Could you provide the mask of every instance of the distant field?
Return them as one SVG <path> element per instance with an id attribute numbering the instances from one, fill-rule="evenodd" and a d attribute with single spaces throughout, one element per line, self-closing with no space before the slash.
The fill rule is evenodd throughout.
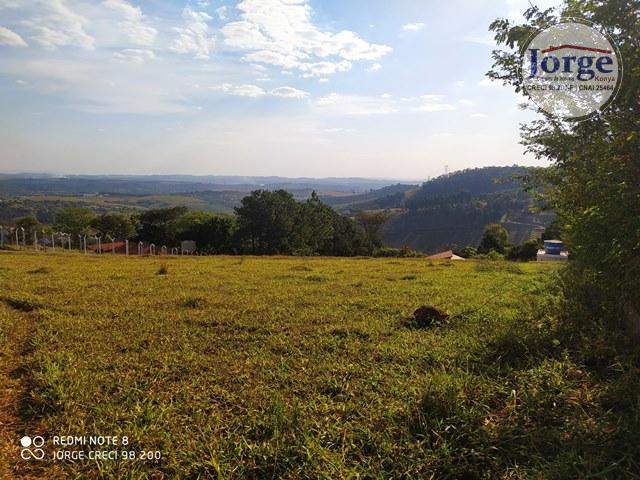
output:
<path id="1" fill-rule="evenodd" d="M 603 444 L 615 429 L 615 419 L 595 401 L 598 391 L 589 374 L 567 358 L 554 334 L 554 266 L 534 264 L 480 263 L 430 264 L 426 260 L 220 257 L 153 259 L 0 252 L 0 478 L 512 478 L 578 478 L 608 462 L 594 453 L 583 455 L 595 430 Z M 131 450 L 161 452 L 159 461 L 55 462 L 51 458 L 54 448 L 48 443 L 43 461 L 22 461 L 18 439 L 25 434 L 45 436 L 105 434 L 129 437 Z M 447 322 L 420 329 L 406 320 L 418 306 L 435 306 L 453 315 Z M 168 267 L 167 275 L 158 275 L 161 261 Z"/>

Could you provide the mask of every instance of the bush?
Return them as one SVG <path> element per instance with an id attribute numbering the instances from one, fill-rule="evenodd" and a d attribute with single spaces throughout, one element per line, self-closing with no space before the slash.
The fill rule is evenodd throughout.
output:
<path id="1" fill-rule="evenodd" d="M 401 249 L 389 247 L 385 247 L 379 248 L 375 250 L 373 255 L 374 257 L 395 258 L 419 258 L 425 255 L 421 252 L 413 250 L 405 246 Z"/>
<path id="2" fill-rule="evenodd" d="M 529 261 L 537 259 L 537 252 L 540 247 L 538 240 L 530 240 L 521 245 L 513 247 L 509 250 L 506 259 L 514 261 Z"/>

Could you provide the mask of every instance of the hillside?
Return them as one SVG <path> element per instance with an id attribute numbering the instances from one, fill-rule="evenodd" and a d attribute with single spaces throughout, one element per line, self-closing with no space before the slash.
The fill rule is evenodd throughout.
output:
<path id="1" fill-rule="evenodd" d="M 478 244 L 487 223 L 501 223 L 508 230 L 512 244 L 519 244 L 540 234 L 553 218 L 551 213 L 534 213 L 530 212 L 531 198 L 512 177 L 524 172 L 523 167 L 488 167 L 458 172 L 426 182 L 395 207 L 404 209 L 392 217 L 385 227 L 384 239 L 387 244 L 398 247 L 407 246 L 420 251 L 432 252 L 451 247 L 461 247 Z"/>

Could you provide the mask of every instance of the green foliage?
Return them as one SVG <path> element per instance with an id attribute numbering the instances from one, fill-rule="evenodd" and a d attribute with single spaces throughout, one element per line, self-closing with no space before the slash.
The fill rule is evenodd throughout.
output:
<path id="1" fill-rule="evenodd" d="M 387 212 L 381 211 L 357 211 L 355 218 L 357 223 L 363 231 L 368 247 L 368 253 L 371 254 L 378 248 L 382 246 L 382 230 L 386 222 L 389 220 L 390 216 Z"/>
<path id="2" fill-rule="evenodd" d="M 376 257 L 416 258 L 420 258 L 426 256 L 421 252 L 416 251 L 407 247 L 399 248 L 383 247 L 375 250 L 373 256 Z"/>
<path id="3" fill-rule="evenodd" d="M 486 176 L 486 189 L 490 193 L 473 193 L 462 190 L 453 190 L 456 188 L 465 189 L 465 176 L 470 175 L 469 182 L 472 187 L 473 174 L 465 173 L 449 175 L 443 181 L 446 186 L 446 180 L 456 180 L 451 186 L 452 190 L 439 192 L 435 190 L 425 199 L 417 204 L 415 208 L 399 213 L 395 212 L 384 228 L 384 240 L 390 245 L 402 245 L 406 244 L 415 249 L 428 252 L 443 251 L 457 246 L 476 245 L 480 242 L 485 226 L 491 223 L 503 223 L 508 230 L 511 242 L 522 243 L 530 238 L 532 234 L 542 228 L 555 217 L 551 212 L 532 211 L 532 196 L 520 186 L 509 189 L 501 190 L 505 186 L 514 186 L 507 180 L 501 182 L 499 177 Z M 434 180 L 424 184 L 423 188 L 427 188 Z M 512 172 L 525 172 L 521 168 Z M 476 192 L 482 192 L 483 188 L 478 187 Z"/>
<path id="4" fill-rule="evenodd" d="M 508 251 L 506 257 L 508 260 L 523 261 L 529 261 L 537 259 L 537 253 L 540 247 L 539 241 L 535 240 L 531 240 L 521 245 L 511 247 Z"/>
<path id="5" fill-rule="evenodd" d="M 541 236 L 541 240 L 555 240 L 562 239 L 564 235 L 562 223 L 559 219 L 556 219 L 550 223 L 545 230 Z"/>
<path id="6" fill-rule="evenodd" d="M 25 232 L 26 242 L 30 243 L 34 236 L 34 232 L 40 233 L 43 227 L 34 216 L 27 216 L 17 219 L 15 222 L 15 226 L 18 228 L 23 228 Z"/>
<path id="7" fill-rule="evenodd" d="M 486 254 L 492 251 L 494 251 L 500 254 L 504 254 L 508 244 L 508 232 L 501 224 L 490 224 L 485 227 L 483 236 L 478 247 L 478 253 L 482 254 Z"/>
<path id="8" fill-rule="evenodd" d="M 90 233 L 92 223 L 95 217 L 92 211 L 84 208 L 74 207 L 70 207 L 57 211 L 55 215 L 55 228 L 59 231 L 73 235 L 86 235 Z"/>
<path id="9" fill-rule="evenodd" d="M 181 240 L 192 240 L 196 242 L 198 250 L 204 252 L 212 254 L 233 253 L 236 246 L 234 243 L 234 238 L 236 230 L 236 223 L 233 217 L 222 215 L 216 215 L 203 212 L 189 212 L 181 217 L 179 221 L 179 231 L 178 238 Z"/>
<path id="10" fill-rule="evenodd" d="M 454 251 L 454 253 L 464 258 L 471 259 L 475 258 L 478 256 L 478 252 L 476 247 L 470 246 L 468 246 L 458 251 Z"/>
<path id="11" fill-rule="evenodd" d="M 524 167 L 491 167 L 472 169 L 468 169 L 433 179 L 423 184 L 406 202 L 406 207 L 412 210 L 422 209 L 437 205 L 456 203 L 465 203 L 480 196 L 504 191 L 517 190 L 521 188 L 514 180 L 514 176 L 522 174 L 527 171 Z"/>
<path id="12" fill-rule="evenodd" d="M 238 223 L 238 234 L 240 238 L 246 241 L 251 253 L 258 254 L 277 254 L 288 253 L 292 251 L 292 242 L 296 216 L 297 204 L 292 194 L 284 190 L 273 191 L 257 190 L 242 199 L 241 206 L 235 209 Z"/>
<path id="13" fill-rule="evenodd" d="M 594 0 L 586 2 L 567 0 L 560 11 L 541 11 L 533 6 L 526 12 L 527 24 L 516 26 L 505 20 L 498 20 L 491 25 L 499 42 L 508 45 L 512 50 L 494 52 L 494 66 L 488 76 L 502 80 L 519 92 L 522 88 L 522 80 L 518 71 L 518 48 L 522 47 L 528 32 L 561 16 L 584 18 L 607 32 L 621 52 L 625 68 L 621 89 L 615 100 L 606 111 L 579 123 L 562 122 L 546 117 L 522 128 L 523 142 L 531 154 L 553 162 L 552 168 L 532 176 L 531 180 L 545 187 L 543 198 L 548 206 L 558 213 L 573 260 L 571 270 L 576 276 L 593 279 L 591 296 L 603 300 L 593 308 L 592 317 L 605 317 L 616 324 L 619 318 L 625 318 L 628 327 L 633 334 L 640 336 L 640 170 L 640 50 L 637 43 L 640 33 L 638 18 L 639 0 Z M 567 291 L 567 295 L 574 296 L 579 292 Z"/>
<path id="14" fill-rule="evenodd" d="M 91 227 L 100 235 L 104 238 L 109 236 L 117 240 L 124 240 L 133 238 L 136 234 L 137 226 L 134 219 L 127 215 L 123 214 L 101 214 L 94 218 L 91 223 Z"/>
<path id="15" fill-rule="evenodd" d="M 180 230 L 180 220 L 188 211 L 186 207 L 173 207 L 171 208 L 164 208 L 148 210 L 140 214 L 138 218 L 139 228 L 138 233 L 138 237 L 142 240 L 159 245 L 164 245 L 171 246 L 176 244 Z"/>
<path id="16" fill-rule="evenodd" d="M 254 254 L 282 254 L 350 256 L 364 253 L 367 242 L 356 228 L 353 221 L 338 214 L 328 206 L 322 203 L 314 192 L 308 201 L 301 203 L 296 201 L 291 194 L 283 190 L 273 192 L 259 190 L 242 199 L 241 206 L 236 209 L 238 229 L 239 248 Z"/>

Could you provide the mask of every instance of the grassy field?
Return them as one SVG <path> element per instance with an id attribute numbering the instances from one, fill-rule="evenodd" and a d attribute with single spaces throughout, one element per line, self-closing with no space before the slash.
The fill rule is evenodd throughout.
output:
<path id="1" fill-rule="evenodd" d="M 637 406 L 611 404 L 612 389 L 630 380 L 615 372 L 617 383 L 608 382 L 598 368 L 576 359 L 557 324 L 556 268 L 548 265 L 479 262 L 433 263 L 420 259 L 330 259 L 227 257 L 165 259 L 0 252 L 0 478 L 236 478 L 382 478 L 637 478 Z M 126 435 L 137 460 L 53 461 L 52 435 Z M 47 455 L 43 461 L 21 460 L 18 440 L 24 434 L 45 436 Z M 410 321 L 415 308 L 432 305 L 450 314 L 448 319 L 422 328 Z M 140 460 L 142 452 L 160 452 L 162 459 Z"/>

